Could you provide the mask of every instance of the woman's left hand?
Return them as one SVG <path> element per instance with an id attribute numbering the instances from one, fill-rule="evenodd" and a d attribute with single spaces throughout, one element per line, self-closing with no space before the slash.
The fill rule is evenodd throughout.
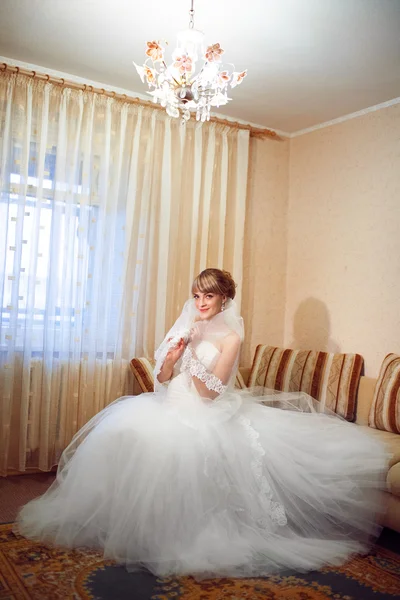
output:
<path id="1" fill-rule="evenodd" d="M 190 341 L 192 345 L 196 345 L 197 344 L 201 341 L 202 337 L 201 327 L 199 325 L 195 324 L 192 328 L 190 334 Z"/>

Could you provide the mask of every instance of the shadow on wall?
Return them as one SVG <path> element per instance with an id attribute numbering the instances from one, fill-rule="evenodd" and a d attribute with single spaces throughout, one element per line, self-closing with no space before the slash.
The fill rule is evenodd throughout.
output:
<path id="1" fill-rule="evenodd" d="M 294 349 L 315 350 L 335 353 L 340 352 L 340 348 L 336 341 L 330 337 L 330 319 L 328 310 L 324 302 L 316 298 L 310 297 L 301 302 L 294 315 L 293 322 L 293 340 L 289 346 Z"/>

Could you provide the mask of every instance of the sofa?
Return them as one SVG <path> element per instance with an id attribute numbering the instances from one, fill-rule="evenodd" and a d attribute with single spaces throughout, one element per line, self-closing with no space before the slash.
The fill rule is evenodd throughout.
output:
<path id="1" fill-rule="evenodd" d="M 387 491 L 382 493 L 382 502 L 385 508 L 382 525 L 400 533 L 400 433 L 383 429 L 397 429 L 387 419 L 379 417 L 379 411 L 383 408 L 393 416 L 395 411 L 400 420 L 400 356 L 389 354 L 383 362 L 379 375 L 376 379 L 362 375 L 363 369 L 363 358 L 357 354 L 332 354 L 321 352 L 286 349 L 282 349 L 270 346 L 259 345 L 256 349 L 251 367 L 241 367 L 238 372 L 235 383 L 236 388 L 244 389 L 247 385 L 289 391 L 305 391 L 348 420 L 356 427 L 361 427 L 367 434 L 379 439 L 386 445 L 391 455 L 387 476 Z M 134 394 L 153 391 L 153 375 L 154 361 L 146 358 L 133 358 L 130 363 L 133 376 Z M 383 400 L 390 389 L 392 406 L 385 406 Z"/>

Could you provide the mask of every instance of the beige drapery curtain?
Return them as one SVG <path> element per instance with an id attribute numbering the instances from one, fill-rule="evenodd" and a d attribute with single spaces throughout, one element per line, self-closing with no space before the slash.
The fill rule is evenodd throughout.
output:
<path id="1" fill-rule="evenodd" d="M 207 265 L 229 269 L 241 287 L 242 259 L 248 158 L 249 132 L 214 123 L 204 126 L 191 121 L 185 127 L 158 110 L 34 80 L 22 75 L 0 74 L 0 82 L 0 400 L 0 470 L 3 475 L 10 469 L 51 469 L 76 431 L 104 406 L 130 390 L 129 361 L 133 356 L 151 356 L 189 295 L 192 278 Z"/>

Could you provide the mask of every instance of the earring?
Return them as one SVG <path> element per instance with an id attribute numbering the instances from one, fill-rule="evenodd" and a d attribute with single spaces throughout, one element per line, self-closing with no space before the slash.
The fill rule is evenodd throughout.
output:
<path id="1" fill-rule="evenodd" d="M 221 308 L 221 312 L 223 312 L 225 309 L 225 301 L 223 301 Z"/>

